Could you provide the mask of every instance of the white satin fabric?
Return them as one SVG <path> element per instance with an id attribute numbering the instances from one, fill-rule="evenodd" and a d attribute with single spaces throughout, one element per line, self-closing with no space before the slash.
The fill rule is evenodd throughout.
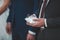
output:
<path id="1" fill-rule="evenodd" d="M 6 29 L 6 21 L 8 17 L 9 13 L 9 8 L 7 8 L 2 14 L 1 16 L 0 14 L 0 40 L 12 40 L 12 35 L 10 34 L 11 35 L 7 34 Z M 5 0 L 0 0 L 0 7 L 3 5 L 4 1 Z"/>

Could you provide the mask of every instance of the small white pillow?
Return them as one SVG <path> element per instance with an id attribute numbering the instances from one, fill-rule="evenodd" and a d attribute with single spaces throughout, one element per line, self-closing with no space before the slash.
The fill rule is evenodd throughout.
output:
<path id="1" fill-rule="evenodd" d="M 33 19 L 37 19 L 37 16 L 34 14 L 33 14 L 30 16 L 25 18 L 26 21 L 30 23 L 35 23 L 37 22 L 33 21 Z"/>

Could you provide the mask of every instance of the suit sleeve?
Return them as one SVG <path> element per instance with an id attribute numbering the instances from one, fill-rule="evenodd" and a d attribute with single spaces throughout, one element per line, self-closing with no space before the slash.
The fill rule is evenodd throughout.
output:
<path id="1" fill-rule="evenodd" d="M 12 0 L 9 7 L 10 10 L 9 15 L 7 19 L 7 22 L 11 22 L 12 24 L 14 17 L 14 15 L 12 7 L 13 9 L 13 0 Z"/>
<path id="2" fill-rule="evenodd" d="M 41 3 L 41 1 L 39 0 L 34 0 L 34 2 L 33 13 L 37 15 L 37 17 L 38 17 L 40 9 Z M 40 28 L 29 27 L 29 30 L 35 33 L 38 33 L 38 30 L 40 30 Z"/>
<path id="3" fill-rule="evenodd" d="M 47 27 L 48 27 L 52 28 L 50 27 L 54 28 L 56 27 L 59 28 L 60 26 L 60 17 L 55 17 L 57 18 L 53 18 L 47 19 Z"/>

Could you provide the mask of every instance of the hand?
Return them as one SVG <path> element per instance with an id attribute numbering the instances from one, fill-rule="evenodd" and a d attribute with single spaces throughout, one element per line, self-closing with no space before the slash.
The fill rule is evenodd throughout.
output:
<path id="1" fill-rule="evenodd" d="M 44 25 L 44 18 L 39 18 L 41 19 L 35 19 L 33 20 L 37 23 L 31 23 L 27 22 L 27 25 L 34 27 L 43 27 Z"/>
<path id="2" fill-rule="evenodd" d="M 9 21 L 6 26 L 6 32 L 9 34 L 11 34 L 11 23 Z"/>
<path id="3" fill-rule="evenodd" d="M 31 34 L 28 33 L 27 36 L 27 40 L 35 40 L 35 36 Z"/>

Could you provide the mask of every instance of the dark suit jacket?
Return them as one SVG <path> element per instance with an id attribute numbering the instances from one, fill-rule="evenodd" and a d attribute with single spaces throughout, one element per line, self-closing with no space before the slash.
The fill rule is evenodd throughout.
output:
<path id="1" fill-rule="evenodd" d="M 36 2 L 33 0 L 11 0 L 10 10 L 10 14 L 7 20 L 7 22 L 11 22 L 12 24 L 12 32 L 13 40 L 15 40 L 16 37 L 17 39 L 18 40 L 27 40 L 25 39 L 26 37 L 27 31 L 30 30 L 36 32 L 37 29 L 38 31 L 38 29 L 30 27 L 27 27 L 27 26 L 24 19 L 27 15 L 28 14 L 33 14 L 35 10 L 39 9 L 38 8 L 38 5 L 36 9 L 36 6 L 34 3 Z M 38 4 L 38 0 L 36 3 Z"/>
<path id="2" fill-rule="evenodd" d="M 46 28 L 40 33 L 40 37 L 39 40 L 60 40 L 60 0 L 49 0 L 49 2 L 46 8 L 45 13 L 45 17 L 47 20 L 47 28 Z"/>

